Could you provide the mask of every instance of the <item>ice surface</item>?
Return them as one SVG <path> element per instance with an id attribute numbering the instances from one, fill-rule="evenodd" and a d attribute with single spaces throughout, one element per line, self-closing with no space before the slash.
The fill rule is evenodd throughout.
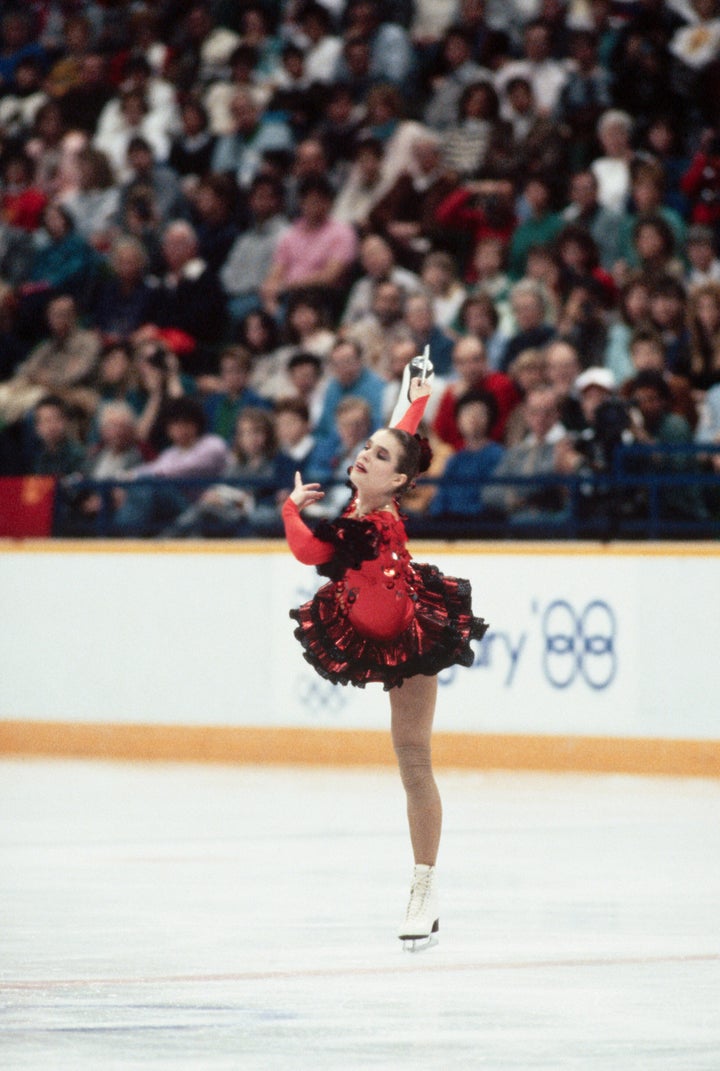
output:
<path id="1" fill-rule="evenodd" d="M 275 1071 L 353 1071 L 361 1069 L 491 1069 L 495 1071 L 718 1071 L 720 1067 L 720 782 L 698 780 L 439 771 L 446 823 L 438 869 L 441 897 L 440 944 L 421 954 L 404 953 L 394 933 L 405 909 L 411 866 L 401 786 L 393 770 L 321 770 L 18 760 L 0 762 L 0 1068 L 99 1071 L 116 1068 Z"/>

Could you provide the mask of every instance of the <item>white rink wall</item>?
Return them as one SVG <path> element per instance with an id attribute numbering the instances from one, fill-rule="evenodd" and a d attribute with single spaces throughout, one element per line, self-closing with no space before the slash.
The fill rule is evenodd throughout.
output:
<path id="1" fill-rule="evenodd" d="M 387 701 L 379 685 L 363 690 L 335 688 L 318 678 L 302 658 L 287 610 L 310 596 L 318 582 L 314 570 L 297 564 L 280 545 L 137 544 L 5 545 L 0 552 L 0 585 L 5 621 L 0 638 L 0 721 L 41 721 L 200 726 L 383 729 L 388 725 Z M 415 558 L 435 561 L 444 572 L 468 577 L 473 584 L 475 610 L 492 624 L 471 669 L 456 668 L 442 675 L 436 727 L 444 732 L 619 737 L 720 741 L 720 614 L 720 554 L 717 547 L 640 545 L 604 548 L 562 545 L 413 546 Z"/>

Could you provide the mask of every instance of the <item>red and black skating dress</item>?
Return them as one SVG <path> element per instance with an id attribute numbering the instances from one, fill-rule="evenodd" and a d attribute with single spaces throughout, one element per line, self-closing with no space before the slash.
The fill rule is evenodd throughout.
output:
<path id="1" fill-rule="evenodd" d="M 304 648 L 304 657 L 321 676 L 335 683 L 363 687 L 370 682 L 381 682 L 386 691 L 419 674 L 434 675 L 453 664 L 471 666 L 475 657 L 469 640 L 482 638 L 488 625 L 472 614 L 470 581 L 443 575 L 435 566 L 414 562 L 407 551 L 407 536 L 402 519 L 390 510 L 379 510 L 354 519 L 354 499 L 334 522 L 320 522 L 314 534 L 306 526 L 295 503 L 288 499 L 282 510 L 289 547 L 300 562 L 317 566 L 319 573 L 330 578 L 310 600 L 289 614 L 298 623 L 294 633 Z M 415 403 L 397 426 L 414 433 L 425 406 Z"/>

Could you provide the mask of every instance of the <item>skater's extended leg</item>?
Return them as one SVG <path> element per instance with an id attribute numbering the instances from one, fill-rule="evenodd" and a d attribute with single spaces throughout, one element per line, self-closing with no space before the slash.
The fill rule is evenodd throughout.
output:
<path id="1" fill-rule="evenodd" d="M 392 739 L 407 799 L 407 810 L 411 841 L 415 863 L 434 866 L 439 848 L 442 820 L 442 806 L 431 763 L 431 734 L 437 694 L 437 677 L 420 675 L 407 679 L 401 687 L 390 691 Z"/>
<path id="2" fill-rule="evenodd" d="M 406 949 L 415 950 L 435 943 L 439 926 L 435 866 L 442 824 L 442 807 L 431 764 L 431 736 L 437 691 L 437 677 L 417 676 L 406 681 L 401 688 L 391 691 L 392 738 L 407 799 L 407 810 L 415 864 L 408 907 L 398 935 Z"/>

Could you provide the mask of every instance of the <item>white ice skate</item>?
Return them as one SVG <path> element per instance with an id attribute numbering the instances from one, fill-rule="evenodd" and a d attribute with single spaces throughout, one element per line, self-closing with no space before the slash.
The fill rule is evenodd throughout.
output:
<path id="1" fill-rule="evenodd" d="M 407 951 L 418 951 L 435 945 L 438 941 L 439 921 L 438 901 L 434 866 L 415 864 L 410 896 L 405 918 L 398 935 Z"/>
<path id="2" fill-rule="evenodd" d="M 434 368 L 430 359 L 429 346 L 425 346 L 423 353 L 412 358 L 405 367 L 397 401 L 389 422 L 390 427 L 396 426 L 407 411 L 410 398 L 409 393 L 411 378 L 419 378 L 423 382 L 432 382 L 434 374 Z"/>

